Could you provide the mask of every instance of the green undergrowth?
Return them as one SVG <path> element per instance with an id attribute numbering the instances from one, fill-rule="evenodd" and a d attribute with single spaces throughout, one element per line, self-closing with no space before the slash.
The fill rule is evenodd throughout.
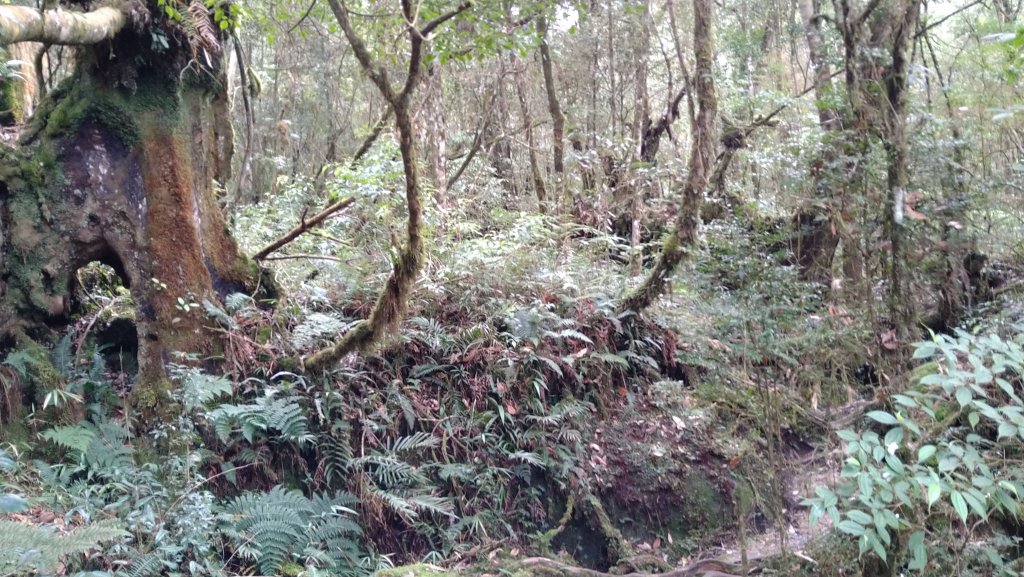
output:
<path id="1" fill-rule="evenodd" d="M 693 265 L 681 271 L 663 301 L 645 317 L 616 311 L 617 298 L 634 282 L 624 271 L 622 243 L 602 231 L 561 218 L 507 210 L 486 203 L 427 210 L 428 262 L 402 327 L 374 353 L 346 358 L 323 377 L 306 376 L 298 359 L 333 341 L 366 315 L 396 253 L 393 228 L 405 208 L 393 191 L 401 171 L 387 146 L 358 171 L 331 169 L 327 194 L 357 196 L 356 205 L 285 249 L 286 255 L 327 255 L 331 260 L 301 258 L 276 262 L 277 279 L 291 297 L 269 312 L 247 295 L 231 295 L 222 307 L 180 296 L 182 314 L 201 316 L 228 338 L 224 359 L 201 359 L 185 354 L 172 360 L 167 419 L 146 422 L 130 410 L 131 374 L 117 330 L 108 329 L 124 291 L 87 277 L 90 294 L 77 329 L 45 350 L 58 390 L 3 426 L 13 464 L 4 474 L 5 491 L 25 498 L 17 513 L 24 522 L 60 533 L 96 525 L 121 533 L 91 542 L 92 555 L 58 554 L 64 570 L 123 575 L 221 575 L 247 573 L 294 575 L 362 575 L 408 562 L 428 571 L 501 542 L 507 550 L 561 554 L 575 563 L 604 570 L 626 563 L 636 552 L 653 550 L 671 563 L 698 555 L 742 526 L 755 530 L 784 521 L 793 504 L 783 489 L 783 456 L 825 445 L 824 434 L 813 412 L 842 404 L 866 387 L 852 373 L 865 362 L 883 367 L 882 354 L 862 346 L 868 333 L 860 317 L 825 304 L 769 252 L 774 233 L 727 222 L 712 228 Z M 284 185 L 280 195 L 236 218 L 241 244 L 251 253 L 293 226 L 307 208 L 310 184 L 299 180 Z M 24 347 L 10 352 L 3 373 L 8 390 L 33 391 L 43 380 L 19 359 L 32 352 Z M 61 419 L 43 418 L 60 402 Z M 6 435 L 22 422 L 18 439 Z"/>

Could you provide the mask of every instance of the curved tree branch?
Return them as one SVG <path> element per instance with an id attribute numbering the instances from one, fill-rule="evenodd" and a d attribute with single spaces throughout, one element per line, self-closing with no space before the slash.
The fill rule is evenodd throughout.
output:
<path id="1" fill-rule="evenodd" d="M 351 24 L 343 0 L 327 0 L 341 28 L 364 70 L 392 106 L 399 135 L 399 143 L 403 164 L 408 215 L 405 245 L 395 260 L 392 271 L 368 318 L 358 323 L 341 337 L 335 344 L 313 354 L 303 361 L 308 371 L 323 371 L 350 353 L 371 348 L 388 332 L 394 329 L 403 317 L 411 287 L 420 273 L 423 258 L 422 213 L 411 107 L 411 97 L 416 88 L 422 65 L 424 30 L 430 31 L 471 6 L 467 3 L 429 23 L 425 29 L 416 29 L 415 24 L 418 5 L 414 0 L 402 0 L 402 12 L 409 26 L 410 58 L 407 77 L 401 92 L 396 94 L 388 79 L 383 66 L 376 62 Z"/>
<path id="2" fill-rule="evenodd" d="M 70 45 L 82 45 L 95 44 L 113 37 L 127 24 L 128 18 L 124 11 L 111 7 L 102 7 L 89 12 L 78 12 L 59 9 L 44 11 L 29 7 L 8 5 L 0 7 L 0 46 L 20 42 L 39 42 L 47 44 Z"/>

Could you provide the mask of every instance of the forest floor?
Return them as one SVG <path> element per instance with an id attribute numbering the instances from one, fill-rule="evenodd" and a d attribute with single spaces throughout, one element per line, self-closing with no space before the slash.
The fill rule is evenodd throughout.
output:
<path id="1" fill-rule="evenodd" d="M 737 564 L 742 563 L 744 557 L 753 565 L 759 560 L 775 557 L 789 552 L 813 564 L 814 561 L 809 552 L 831 529 L 832 521 L 826 516 L 812 527 L 807 508 L 798 505 L 794 510 L 786 510 L 784 523 L 770 525 L 749 535 L 742 542 L 737 534 L 730 535 L 728 540 L 723 542 L 720 551 L 710 550 L 708 554 L 726 562 Z M 791 472 L 786 484 L 786 489 L 792 502 L 798 503 L 804 499 L 813 497 L 816 487 L 833 487 L 841 464 L 836 462 L 828 455 L 815 453 L 807 457 L 791 459 L 788 468 Z"/>

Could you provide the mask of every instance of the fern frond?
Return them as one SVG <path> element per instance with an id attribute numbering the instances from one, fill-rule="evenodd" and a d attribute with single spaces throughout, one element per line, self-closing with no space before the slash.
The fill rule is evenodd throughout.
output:
<path id="1" fill-rule="evenodd" d="M 96 432 L 79 423 L 75 425 L 61 426 L 56 426 L 39 433 L 39 437 L 44 440 L 50 442 L 59 447 L 73 452 L 80 456 L 86 452 L 97 436 Z"/>
<path id="2" fill-rule="evenodd" d="M 395 453 L 410 452 L 422 449 L 433 448 L 439 446 L 440 440 L 427 432 L 420 431 L 408 436 L 398 438 L 388 448 L 389 452 Z"/>
<path id="3" fill-rule="evenodd" d="M 44 573 L 55 571 L 63 559 L 69 556 L 83 553 L 97 547 L 102 543 L 122 538 L 128 535 L 117 521 L 102 521 L 79 527 L 69 533 L 62 535 L 41 527 L 10 521 L 0 520 L 0 574 L 43 572 Z"/>

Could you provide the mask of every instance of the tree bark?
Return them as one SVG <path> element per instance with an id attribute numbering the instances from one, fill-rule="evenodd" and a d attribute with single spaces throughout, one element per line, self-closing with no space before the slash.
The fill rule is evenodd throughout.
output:
<path id="1" fill-rule="evenodd" d="M 843 205 L 844 190 L 835 190 L 839 179 L 830 178 L 828 167 L 832 165 L 835 158 L 833 143 L 826 143 L 827 149 L 811 170 L 813 197 L 810 203 L 795 214 L 792 221 L 795 237 L 793 249 L 802 278 L 824 284 L 830 284 L 833 259 L 841 236 L 833 224 L 844 226 L 844 219 L 835 215 L 834 208 Z M 825 133 L 835 133 L 842 129 L 839 116 L 834 106 L 829 105 L 832 74 L 822 38 L 820 19 L 820 0 L 798 0 L 798 11 L 803 24 L 809 59 L 814 72 L 813 81 L 814 96 L 817 102 L 819 126 Z M 846 250 L 859 250 L 859 247 L 847 246 Z"/>
<path id="2" fill-rule="evenodd" d="M 484 133 L 486 141 L 491 143 L 488 152 L 488 159 L 496 177 L 500 182 L 508 197 L 517 198 L 517 191 L 513 171 L 511 147 L 511 138 L 505 133 L 508 129 L 510 115 L 506 87 L 506 58 L 500 54 L 497 58 L 498 65 L 497 76 L 495 86 L 494 119 L 486 125 Z"/>
<path id="3" fill-rule="evenodd" d="M 420 131 L 422 145 L 425 150 L 430 170 L 430 182 L 434 189 L 435 199 L 440 206 L 447 205 L 447 128 L 444 110 L 442 75 L 440 65 L 434 63 L 426 70 L 425 93 L 421 110 L 417 115 L 418 123 L 425 128 Z"/>
<path id="4" fill-rule="evenodd" d="M 0 84 L 0 97 L 2 101 L 0 105 L 0 123 L 12 125 L 23 124 L 31 117 L 40 96 L 40 90 L 43 85 L 43 77 L 39 74 L 35 65 L 37 59 L 37 55 L 41 52 L 43 45 L 35 42 L 23 42 L 10 45 L 7 49 L 10 59 L 22 62 L 16 67 L 19 77 L 11 77 L 3 80 Z"/>
<path id="5" fill-rule="evenodd" d="M 558 97 L 551 55 L 547 38 L 548 34 L 548 24 L 546 18 L 540 17 L 537 21 L 537 27 L 540 43 L 539 49 L 549 112 L 552 119 L 552 143 L 553 169 L 555 177 L 555 187 L 559 193 L 564 186 L 564 146 L 565 116 L 562 111 Z"/>
<path id="6" fill-rule="evenodd" d="M 215 128 L 224 109 L 214 104 L 227 88 L 217 55 L 210 55 L 214 67 L 197 71 L 187 67 L 193 51 L 185 39 L 168 32 L 169 47 L 154 53 L 150 30 L 123 28 L 126 18 L 105 7 L 87 15 L 50 10 L 40 21 L 91 23 L 87 31 L 74 35 L 73 28 L 55 32 L 48 27 L 31 39 L 83 42 L 97 38 L 111 40 L 82 48 L 73 78 L 43 102 L 23 136 L 22 149 L 0 152 L 0 197 L 5 201 L 0 231 L 5 249 L 0 258 L 0 325 L 7 331 L 31 332 L 66 324 L 77 270 L 92 261 L 106 262 L 120 273 L 136 304 L 139 373 L 132 397 L 138 410 L 157 411 L 168 402 L 165 364 L 176 350 L 209 357 L 221 354 L 221 341 L 208 327 L 197 303 L 219 303 L 228 293 L 256 291 L 261 276 L 259 268 L 241 254 L 229 233 L 214 194 L 213 181 L 225 161 Z M 10 27 L 10 8 L 15 17 L 31 16 L 31 10 L 2 7 L 0 21 Z M 33 36 L 20 27 L 15 35 L 8 30 L 4 38 Z M 107 22 L 101 35 L 94 20 Z"/>
<path id="7" fill-rule="evenodd" d="M 513 57 L 513 64 L 515 68 L 514 76 L 515 80 L 517 95 L 526 136 L 531 173 L 533 184 L 538 202 L 538 209 L 541 214 L 546 212 L 548 203 L 546 187 L 538 156 L 533 127 L 533 118 L 529 104 L 526 79 L 525 78 L 525 65 Z"/>
<path id="8" fill-rule="evenodd" d="M 905 249 L 904 206 L 909 182 L 908 163 L 909 155 L 906 130 L 906 104 L 907 78 L 910 61 L 908 50 L 917 27 L 922 0 L 893 0 L 885 17 L 885 28 L 889 35 L 891 50 L 891 62 L 885 78 L 886 94 L 889 106 L 883 111 L 885 132 L 884 144 L 888 152 L 887 181 L 889 190 L 888 235 L 892 246 L 889 265 L 889 308 L 892 319 L 902 337 L 910 338 L 916 314 L 912 299 L 906 295 L 908 281 Z"/>
<path id="9" fill-rule="evenodd" d="M 701 206 L 705 189 L 714 163 L 716 143 L 714 132 L 717 113 L 717 96 L 713 77 L 714 49 L 712 26 L 713 22 L 713 0 L 694 0 L 694 43 L 695 61 L 694 82 L 699 108 L 697 114 L 691 120 L 693 136 L 693 143 L 688 163 L 688 172 L 674 228 L 664 243 L 658 261 L 643 282 L 634 290 L 627 294 L 619 304 L 619 310 L 639 312 L 651 305 L 665 290 L 670 276 L 681 261 L 691 253 L 698 240 Z"/>

